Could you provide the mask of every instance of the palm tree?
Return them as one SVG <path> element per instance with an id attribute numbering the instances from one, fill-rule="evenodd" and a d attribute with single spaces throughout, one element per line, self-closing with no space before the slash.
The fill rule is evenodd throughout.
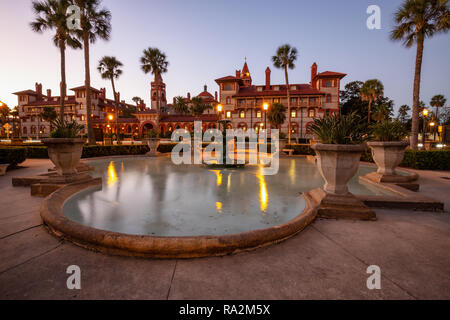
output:
<path id="1" fill-rule="evenodd" d="M 54 44 L 59 48 L 61 60 L 60 63 L 61 72 L 60 99 L 60 118 L 62 122 L 64 119 L 64 110 L 67 87 L 66 80 L 66 63 L 65 54 L 67 46 L 73 48 L 81 48 L 81 43 L 73 36 L 68 28 L 67 23 L 68 16 L 67 13 L 67 9 L 69 5 L 69 1 L 65 0 L 58 1 L 56 0 L 48 0 L 44 1 L 34 1 L 32 5 L 36 18 L 30 25 L 33 31 L 41 33 L 47 30 L 54 30 L 55 34 L 53 38 Z"/>
<path id="2" fill-rule="evenodd" d="M 377 107 L 374 112 L 373 117 L 374 120 L 379 123 L 384 121 L 388 119 L 389 117 L 389 111 L 386 105 L 381 105 Z"/>
<path id="3" fill-rule="evenodd" d="M 297 59 L 297 49 L 294 47 L 292 47 L 288 44 L 281 46 L 277 49 L 276 55 L 271 58 L 275 67 L 280 69 L 284 69 L 285 75 L 288 105 L 288 143 L 291 144 L 291 121 L 290 98 L 290 90 L 288 74 L 288 68 L 292 70 L 296 67 L 294 63 Z"/>
<path id="4" fill-rule="evenodd" d="M 139 97 L 136 96 L 132 98 L 132 102 L 133 100 L 136 104 L 136 106 L 140 106 L 139 105 L 143 100 Z"/>
<path id="5" fill-rule="evenodd" d="M 377 100 L 379 96 L 382 96 L 384 91 L 384 87 L 383 85 L 379 80 L 375 79 L 370 79 L 372 80 L 367 80 L 363 85 L 360 90 L 360 96 L 362 101 L 368 101 L 368 121 L 370 124 L 371 112 L 371 107 L 373 102 Z"/>
<path id="6" fill-rule="evenodd" d="M 281 129 L 282 123 L 283 125 L 286 119 L 286 108 L 283 104 L 279 103 L 275 103 L 270 106 L 267 116 L 267 118 L 270 124 L 275 126 L 279 129 Z"/>
<path id="7" fill-rule="evenodd" d="M 120 101 L 118 101 L 118 97 L 116 92 L 114 79 L 118 79 L 122 73 L 122 71 L 120 68 L 124 65 L 118 60 L 112 56 L 104 56 L 99 62 L 98 68 L 97 68 L 101 75 L 103 79 L 111 81 L 115 104 L 116 122 L 116 131 L 118 144 L 120 142 L 119 131 L 119 125 L 118 121 L 119 115 L 119 105 Z"/>
<path id="8" fill-rule="evenodd" d="M 418 149 L 419 113 L 420 90 L 421 74 L 424 45 L 424 40 L 433 36 L 434 34 L 442 32 L 446 33 L 450 28 L 448 0 L 406 0 L 397 11 L 395 15 L 395 20 L 396 26 L 391 32 L 391 39 L 395 41 L 402 40 L 405 47 L 410 48 L 415 44 L 417 45 L 413 95 L 412 120 L 411 138 L 410 145 L 412 149 Z"/>
<path id="9" fill-rule="evenodd" d="M 440 95 L 436 95 L 431 99 L 430 104 L 431 106 L 436 108 L 435 117 L 438 122 L 439 120 L 439 108 L 444 106 L 445 105 L 447 100 L 446 99 L 444 96 L 439 94 Z"/>
<path id="10" fill-rule="evenodd" d="M 191 104 L 190 111 L 193 116 L 198 117 L 202 115 L 205 111 L 214 108 L 209 104 L 204 103 L 202 98 L 200 97 L 193 97 L 191 100 Z"/>
<path id="11" fill-rule="evenodd" d="M 403 105 L 399 108 L 398 112 L 398 116 L 397 118 L 400 122 L 405 123 L 408 121 L 409 117 L 409 111 L 411 110 L 409 106 L 407 105 Z"/>
<path id="12" fill-rule="evenodd" d="M 176 114 L 188 114 L 189 112 L 189 107 L 184 97 L 180 96 L 176 96 L 178 97 L 175 97 L 175 103 L 173 104 L 173 108 Z"/>
<path id="13" fill-rule="evenodd" d="M 157 48 L 151 47 L 143 51 L 143 55 L 141 58 L 141 67 L 144 73 L 146 74 L 150 73 L 154 75 L 154 81 L 157 82 L 157 80 L 161 79 L 162 74 L 167 72 L 169 63 L 167 59 L 166 55 Z M 160 126 L 159 128 L 161 108 L 160 103 L 160 91 L 157 94 L 157 128 L 158 136 L 160 133 Z"/>
<path id="14" fill-rule="evenodd" d="M 81 13 L 81 29 L 77 34 L 79 38 L 83 43 L 85 64 L 85 79 L 86 101 L 87 122 L 88 136 L 88 144 L 95 144 L 95 140 L 91 116 L 92 112 L 91 82 L 90 77 L 90 44 L 95 43 L 98 38 L 105 40 L 109 40 L 111 29 L 111 12 L 105 9 L 100 9 L 101 0 L 73 0 L 80 9 Z"/>

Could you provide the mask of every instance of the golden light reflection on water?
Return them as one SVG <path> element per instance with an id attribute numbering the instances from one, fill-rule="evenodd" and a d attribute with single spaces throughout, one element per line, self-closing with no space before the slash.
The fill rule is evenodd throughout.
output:
<path id="1" fill-rule="evenodd" d="M 216 208 L 218 213 L 221 214 L 222 214 L 222 212 L 223 204 L 220 202 L 216 202 Z"/>
<path id="2" fill-rule="evenodd" d="M 217 186 L 219 186 L 219 188 L 222 184 L 223 176 L 220 170 L 209 170 L 212 172 L 216 173 L 217 179 Z"/>
<path id="3" fill-rule="evenodd" d="M 115 167 L 113 161 L 111 161 L 108 167 L 108 186 L 112 186 L 116 183 L 118 179 Z"/>
<path id="4" fill-rule="evenodd" d="M 261 169 L 257 176 L 259 181 L 260 187 L 260 196 L 259 194 L 260 200 L 260 205 L 261 211 L 266 212 L 268 205 L 269 201 L 269 197 L 266 184 L 265 177 L 262 173 L 262 167 Z"/>
<path id="5" fill-rule="evenodd" d="M 291 182 L 292 185 L 296 184 L 295 183 L 296 167 L 296 161 L 292 159 L 290 162 L 289 175 Z"/>

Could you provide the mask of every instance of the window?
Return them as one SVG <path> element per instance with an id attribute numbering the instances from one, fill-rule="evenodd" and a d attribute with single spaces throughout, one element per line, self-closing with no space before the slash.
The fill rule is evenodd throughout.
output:
<path id="1" fill-rule="evenodd" d="M 245 111 L 241 111 L 240 114 L 240 118 L 245 118 L 246 114 L 245 116 Z"/>
<path id="2" fill-rule="evenodd" d="M 27 127 L 23 127 L 23 134 L 26 135 L 27 133 Z"/>
<path id="3" fill-rule="evenodd" d="M 310 97 L 309 100 L 310 105 L 315 105 L 317 101 L 317 98 L 313 97 Z"/>
<path id="4" fill-rule="evenodd" d="M 231 111 L 227 111 L 226 114 L 226 118 L 231 118 Z"/>
<path id="5" fill-rule="evenodd" d="M 274 86 L 273 90 L 274 88 L 274 91 L 279 91 L 280 87 L 279 89 L 279 86 Z"/>
<path id="6" fill-rule="evenodd" d="M 296 110 L 292 110 L 291 113 L 291 118 L 296 118 L 297 116 L 297 111 Z"/>
<path id="7" fill-rule="evenodd" d="M 232 84 L 227 83 L 227 84 L 224 85 L 224 91 L 232 91 L 233 89 L 233 88 Z"/>
<path id="8" fill-rule="evenodd" d="M 84 115 L 81 115 L 81 121 L 84 121 L 85 119 Z"/>
<path id="9" fill-rule="evenodd" d="M 260 110 L 259 109 L 256 113 L 256 117 L 259 118 L 263 117 L 261 116 L 262 114 Z"/>
<path id="10" fill-rule="evenodd" d="M 83 104 L 81 102 L 80 106 L 80 110 L 83 110 Z"/>
<path id="11" fill-rule="evenodd" d="M 308 113 L 308 117 L 310 118 L 314 118 L 315 116 L 315 110 L 313 109 L 309 109 Z"/>
<path id="12" fill-rule="evenodd" d="M 291 102 L 292 104 L 296 104 L 297 102 L 297 98 L 291 98 Z"/>
<path id="13" fill-rule="evenodd" d="M 332 102 L 332 98 L 330 94 L 327 94 L 326 99 L 326 103 L 331 103 Z"/>
<path id="14" fill-rule="evenodd" d="M 263 87 L 257 87 L 257 91 L 260 92 L 264 91 L 263 90 Z"/>
<path id="15" fill-rule="evenodd" d="M 275 103 L 279 103 L 280 101 L 280 99 L 278 98 L 276 98 L 272 101 Z"/>
<path id="16" fill-rule="evenodd" d="M 333 81 L 331 80 L 324 80 L 323 82 L 323 86 L 326 87 L 333 87 Z"/>
<path id="17" fill-rule="evenodd" d="M 297 86 L 294 85 L 290 87 L 290 90 L 297 90 Z"/>
<path id="18" fill-rule="evenodd" d="M 231 99 L 232 98 L 228 97 L 226 99 L 226 104 L 231 104 Z"/>

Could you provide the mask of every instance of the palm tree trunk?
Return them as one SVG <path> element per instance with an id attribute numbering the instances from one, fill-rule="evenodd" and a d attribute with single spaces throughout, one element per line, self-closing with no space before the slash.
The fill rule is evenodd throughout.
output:
<path id="1" fill-rule="evenodd" d="M 87 124 L 88 138 L 88 144 L 93 146 L 96 142 L 95 141 L 92 122 L 92 109 L 91 92 L 90 69 L 90 64 L 89 41 L 89 36 L 88 32 L 83 32 L 84 51 L 85 65 L 85 79 L 86 101 Z"/>
<path id="2" fill-rule="evenodd" d="M 65 48 L 65 44 L 64 40 L 60 40 L 59 43 L 61 58 L 61 77 L 60 98 L 60 121 L 64 121 L 65 98 L 66 94 L 66 77 Z"/>
<path id="3" fill-rule="evenodd" d="M 415 70 L 414 84 L 413 97 L 412 120 L 411 137 L 410 146 L 412 150 L 417 150 L 418 139 L 419 121 L 419 111 L 420 93 L 421 71 L 423 55 L 424 44 L 424 40 L 423 36 L 419 36 L 417 40 L 417 48 Z"/>
<path id="4" fill-rule="evenodd" d="M 111 78 L 111 81 L 113 92 L 115 104 L 115 108 L 116 128 L 117 141 L 118 145 L 120 141 L 119 134 L 119 121 L 118 123 L 119 115 L 119 110 L 118 112 L 119 106 L 119 101 L 118 101 L 115 87 L 114 78 Z"/>
<path id="5" fill-rule="evenodd" d="M 160 107 L 161 109 L 160 102 L 160 90 L 158 85 L 157 94 L 157 113 L 156 126 L 157 138 L 159 138 L 161 137 L 160 130 Z M 155 76 L 155 79 L 159 79 L 159 76 L 158 78 L 156 74 Z"/>
<path id="6" fill-rule="evenodd" d="M 285 75 L 287 90 L 288 109 L 288 144 L 291 145 L 291 116 L 290 97 L 290 91 L 288 75 L 287 66 L 285 66 Z"/>
<path id="7" fill-rule="evenodd" d="M 368 108 L 368 121 L 369 125 L 371 121 L 371 109 L 372 101 L 373 100 L 369 99 Z"/>

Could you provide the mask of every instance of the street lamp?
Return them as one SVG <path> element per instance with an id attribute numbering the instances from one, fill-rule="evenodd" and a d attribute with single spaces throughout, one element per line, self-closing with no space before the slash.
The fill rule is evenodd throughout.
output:
<path id="1" fill-rule="evenodd" d="M 429 112 L 429 110 L 425 108 L 422 110 L 423 118 L 423 131 L 422 136 L 423 134 L 422 141 L 422 145 L 425 146 L 425 142 L 426 138 L 425 140 L 426 128 L 426 117 L 428 116 Z"/>
<path id="2" fill-rule="evenodd" d="M 218 118 L 217 125 L 218 129 L 220 129 L 219 126 L 219 122 L 221 118 L 221 114 L 223 110 L 223 106 L 222 104 L 218 104 L 217 106 Z"/>
<path id="3" fill-rule="evenodd" d="M 263 109 L 265 113 L 265 121 L 264 126 L 265 132 L 267 135 L 267 110 L 269 109 L 269 105 L 268 103 L 264 103 L 263 105 Z"/>

